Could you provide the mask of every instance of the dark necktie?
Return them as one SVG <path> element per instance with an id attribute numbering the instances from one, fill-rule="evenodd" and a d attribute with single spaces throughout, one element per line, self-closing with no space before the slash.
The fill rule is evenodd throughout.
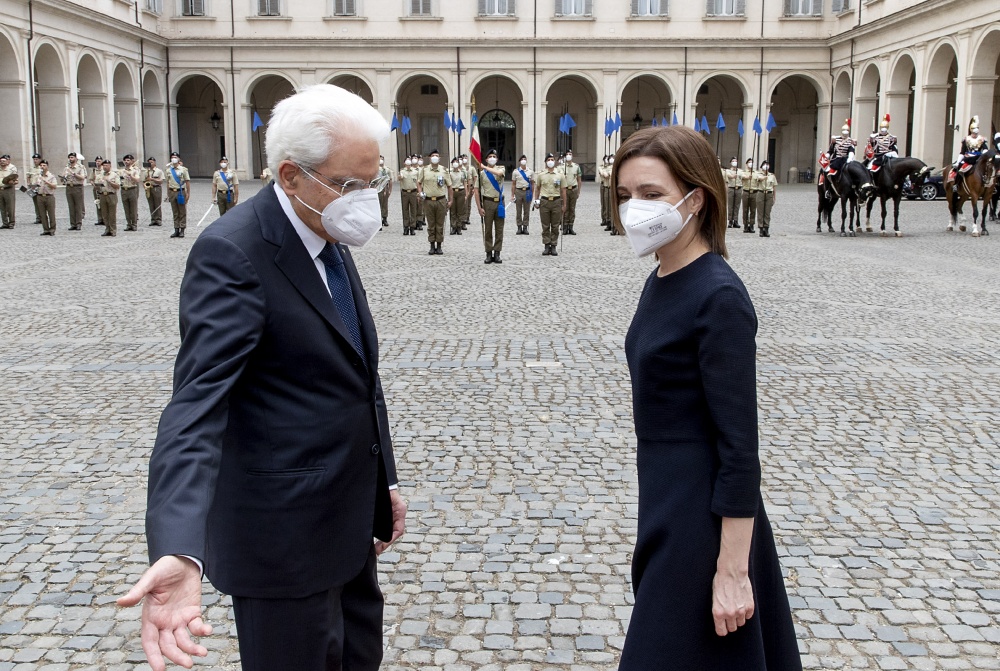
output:
<path id="1" fill-rule="evenodd" d="M 336 245 L 328 243 L 317 257 L 324 263 L 330 292 L 337 310 L 349 333 L 355 349 L 364 361 L 365 357 L 360 331 L 359 320 L 350 282 L 340 250 Z"/>

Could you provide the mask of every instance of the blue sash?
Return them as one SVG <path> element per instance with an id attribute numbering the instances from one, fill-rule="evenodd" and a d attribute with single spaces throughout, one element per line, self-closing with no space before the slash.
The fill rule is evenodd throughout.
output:
<path id="1" fill-rule="evenodd" d="M 497 213 L 500 218 L 505 218 L 504 197 L 502 187 L 497 181 L 495 177 L 489 172 L 484 169 L 483 172 L 487 177 L 494 189 L 498 192 L 500 199 L 497 210 Z"/>
<path id="2" fill-rule="evenodd" d="M 532 182 L 527 176 L 523 169 L 518 169 L 518 171 L 524 180 L 527 182 L 528 186 L 526 192 L 526 201 L 532 201 Z"/>
<path id="3" fill-rule="evenodd" d="M 232 189 L 225 175 L 224 171 L 220 170 L 219 172 L 222 180 L 227 186 L 227 203 L 232 203 Z"/>
<path id="4" fill-rule="evenodd" d="M 175 181 L 180 187 L 178 192 L 177 201 L 178 205 L 184 205 L 185 203 L 183 185 L 176 171 L 172 165 L 169 169 Z"/>

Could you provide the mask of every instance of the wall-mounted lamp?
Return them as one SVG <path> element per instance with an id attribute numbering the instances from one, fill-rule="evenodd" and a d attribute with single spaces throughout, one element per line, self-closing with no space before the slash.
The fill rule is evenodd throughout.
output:
<path id="1" fill-rule="evenodd" d="M 218 114 L 217 111 L 214 111 L 209 120 L 214 130 L 218 130 L 222 119 Z"/>

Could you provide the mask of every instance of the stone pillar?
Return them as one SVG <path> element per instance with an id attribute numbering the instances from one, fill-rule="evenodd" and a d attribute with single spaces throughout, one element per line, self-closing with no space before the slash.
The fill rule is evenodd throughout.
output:
<path id="1" fill-rule="evenodd" d="M 897 143 L 899 154 L 904 156 L 907 140 L 907 116 L 910 94 L 910 90 L 899 90 L 897 91 L 887 91 L 885 95 L 886 103 L 884 108 L 891 118 L 890 132 L 897 137 Z"/>

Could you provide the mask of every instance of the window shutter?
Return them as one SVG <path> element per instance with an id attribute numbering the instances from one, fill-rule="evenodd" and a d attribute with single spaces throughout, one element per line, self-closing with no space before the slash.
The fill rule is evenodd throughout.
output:
<path id="1" fill-rule="evenodd" d="M 507 15 L 516 15 L 515 3 L 516 5 L 515 0 L 507 0 Z"/>
<path id="2" fill-rule="evenodd" d="M 564 7 L 564 0 L 554 0 L 555 10 L 555 16 L 562 16 L 564 12 L 563 13 Z"/>
<path id="3" fill-rule="evenodd" d="M 784 0 L 784 13 L 783 11 L 784 16 L 791 16 L 793 12 L 793 8 L 792 6 L 793 0 Z"/>
<path id="4" fill-rule="evenodd" d="M 192 15 L 200 16 L 205 14 L 204 0 L 192 0 L 191 3 Z"/>
<path id="5" fill-rule="evenodd" d="M 832 0 L 832 4 L 831 11 L 835 15 L 843 11 L 843 0 Z"/>
<path id="6" fill-rule="evenodd" d="M 707 0 L 706 5 L 706 16 L 714 16 L 716 13 L 716 0 Z"/>
<path id="7" fill-rule="evenodd" d="M 823 0 L 812 0 L 812 16 L 818 16 L 822 15 Z"/>
<path id="8" fill-rule="evenodd" d="M 411 15 L 419 15 L 423 12 L 421 10 L 422 8 L 422 4 L 421 0 L 411 0 Z"/>
<path id="9" fill-rule="evenodd" d="M 631 16 L 638 16 L 639 12 L 639 0 L 631 0 Z"/>
<path id="10" fill-rule="evenodd" d="M 593 0 L 585 0 L 584 11 L 584 16 L 591 16 L 593 12 Z"/>
<path id="11" fill-rule="evenodd" d="M 265 16 L 270 15 L 270 4 L 269 0 L 258 0 L 258 15 Z"/>
<path id="12" fill-rule="evenodd" d="M 734 15 L 738 16 L 745 16 L 746 12 L 746 0 L 737 0 L 736 2 Z"/>
<path id="13" fill-rule="evenodd" d="M 487 0 L 478 0 L 478 12 L 481 17 L 487 15 Z"/>

